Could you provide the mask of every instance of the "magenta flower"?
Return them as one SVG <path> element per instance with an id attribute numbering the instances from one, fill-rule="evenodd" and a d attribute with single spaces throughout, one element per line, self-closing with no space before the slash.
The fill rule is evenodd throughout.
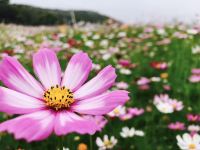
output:
<path id="1" fill-rule="evenodd" d="M 187 114 L 187 116 L 186 116 L 188 121 L 197 122 L 200 120 L 200 115 L 196 114 Z"/>
<path id="2" fill-rule="evenodd" d="M 20 116 L 4 122 L 0 124 L 0 131 L 6 131 L 10 133 L 13 133 L 16 139 L 24 139 L 29 142 L 43 140 L 53 133 L 59 136 L 74 132 L 82 134 L 93 134 L 100 129 L 93 117 L 86 117 L 87 115 L 100 116 L 106 114 L 111 111 L 119 105 L 122 105 L 129 99 L 127 91 L 119 90 L 108 92 L 106 91 L 114 84 L 116 77 L 115 70 L 112 66 L 108 66 L 98 73 L 97 76 L 86 82 L 89 74 L 92 68 L 92 62 L 86 53 L 80 52 L 74 55 L 69 62 L 64 74 L 62 78 L 61 76 L 62 72 L 56 55 L 53 51 L 47 49 L 43 49 L 33 55 L 33 65 L 34 71 L 40 82 L 34 79 L 34 77 L 26 71 L 20 63 L 14 58 L 8 56 L 3 59 L 0 65 L 0 78 L 2 81 L 8 88 L 0 87 L 0 111 L 10 114 L 19 114 Z"/>
<path id="3" fill-rule="evenodd" d="M 185 124 L 181 122 L 177 122 L 173 123 L 170 123 L 168 126 L 169 129 L 174 130 L 180 130 L 181 131 L 185 129 Z"/>

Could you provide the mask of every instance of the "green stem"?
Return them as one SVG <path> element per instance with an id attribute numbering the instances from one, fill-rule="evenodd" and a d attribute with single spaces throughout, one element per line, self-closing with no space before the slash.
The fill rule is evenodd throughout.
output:
<path id="1" fill-rule="evenodd" d="M 90 135 L 90 150 L 93 150 L 93 146 L 92 135 Z"/>
<path id="2" fill-rule="evenodd" d="M 61 136 L 59 139 L 59 150 L 63 150 L 63 142 L 64 136 Z"/>

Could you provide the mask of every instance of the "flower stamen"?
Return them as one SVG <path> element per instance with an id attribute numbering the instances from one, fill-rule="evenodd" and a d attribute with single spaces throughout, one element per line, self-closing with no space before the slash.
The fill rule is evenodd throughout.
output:
<path id="1" fill-rule="evenodd" d="M 55 110 L 66 109 L 64 108 L 69 108 L 72 103 L 74 102 L 73 95 L 73 94 L 70 89 L 66 88 L 65 86 L 61 87 L 57 85 L 56 86 L 52 86 L 51 88 L 46 91 L 45 92 L 43 96 L 47 106 L 54 108 Z"/>

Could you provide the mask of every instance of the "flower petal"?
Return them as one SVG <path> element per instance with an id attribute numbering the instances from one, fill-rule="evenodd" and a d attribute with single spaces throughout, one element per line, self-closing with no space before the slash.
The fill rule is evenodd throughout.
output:
<path id="1" fill-rule="evenodd" d="M 26 70 L 15 58 L 9 56 L 5 56 L 0 65 L 0 78 L 5 85 L 10 88 L 19 92 L 21 92 L 29 95 L 34 97 L 41 98 L 43 91 L 42 87 Z"/>
<path id="2" fill-rule="evenodd" d="M 82 85 L 87 79 L 90 72 L 92 68 L 92 62 L 86 53 L 80 52 L 72 56 L 72 57 L 65 71 L 65 73 L 62 82 L 62 86 L 65 86 L 73 91 L 74 91 Z"/>
<path id="3" fill-rule="evenodd" d="M 8 133 L 13 133 L 15 137 L 15 139 L 24 139 L 28 141 L 29 142 L 35 141 L 39 141 L 44 139 L 48 137 L 53 131 L 54 124 L 55 114 L 49 111 L 45 110 L 41 111 L 40 111 L 29 114 L 23 115 L 14 119 L 9 120 L 4 122 L 0 124 L 0 132 L 5 131 L 10 132 Z"/>
<path id="4" fill-rule="evenodd" d="M 11 114 L 24 114 L 34 112 L 45 108 L 46 107 L 44 103 L 40 100 L 30 96 L 17 92 L 13 90 L 8 89 L 3 87 L 0 87 L 0 110 L 1 112 L 5 112 Z"/>
<path id="5" fill-rule="evenodd" d="M 57 58 L 56 54 L 52 51 L 48 49 L 43 49 L 39 50 L 35 55 L 34 53 L 33 60 L 33 64 L 35 73 L 38 77 L 46 89 L 49 89 L 51 86 L 60 85 L 61 77 L 61 70 L 60 65 Z"/>
<path id="6" fill-rule="evenodd" d="M 56 116 L 55 125 L 54 132 L 55 130 L 56 135 L 64 135 L 68 133 L 76 132 L 80 134 L 94 134 L 99 128 L 94 120 L 90 118 L 86 117 L 82 117 L 74 113 L 67 111 L 61 111 L 63 112 L 58 112 Z"/>
<path id="7" fill-rule="evenodd" d="M 90 98 L 90 97 L 98 95 L 104 92 L 110 88 L 114 83 L 116 78 L 115 70 L 112 66 L 108 66 L 103 69 L 103 70 L 99 72 L 97 76 L 92 79 L 85 84 L 79 89 L 75 92 L 74 91 L 74 96 L 76 100 L 84 99 L 86 98 Z"/>
<path id="8" fill-rule="evenodd" d="M 128 92 L 127 91 L 119 90 L 115 90 L 117 91 L 108 92 L 98 96 L 92 98 L 86 99 L 79 101 L 78 101 L 73 105 L 71 107 L 72 110 L 81 114 L 98 115 L 102 115 L 106 114 L 110 112 L 115 108 L 120 105 L 122 105 L 128 100 L 129 100 Z"/>

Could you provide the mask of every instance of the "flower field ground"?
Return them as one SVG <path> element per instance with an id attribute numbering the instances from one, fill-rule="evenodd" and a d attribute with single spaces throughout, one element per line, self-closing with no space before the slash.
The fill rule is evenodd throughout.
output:
<path id="1" fill-rule="evenodd" d="M 74 26 L 40 26 L 36 27 L 26 26 L 8 25 L 0 24 L 0 59 L 2 60 L 9 55 L 15 58 L 33 75 L 32 56 L 40 49 L 48 49 L 56 53 L 63 71 L 65 69 L 72 55 L 82 51 L 87 53 L 93 63 L 89 79 L 95 76 L 100 70 L 111 64 L 116 69 L 117 79 L 110 90 L 128 90 L 130 98 L 124 105 L 120 105 L 104 116 L 95 116 L 96 124 L 100 128 L 94 135 L 70 133 L 64 136 L 58 136 L 51 134 L 48 138 L 41 141 L 33 142 L 29 143 L 22 139 L 18 140 L 11 134 L 4 132 L 0 132 L 0 149 L 3 150 L 21 149 L 25 150 L 56 149 L 85 150 L 107 149 L 122 150 L 176 150 L 181 149 L 196 150 L 200 150 L 200 139 L 198 135 L 200 128 L 200 29 L 197 25 L 189 26 L 182 24 L 150 25 L 123 25 L 111 22 L 107 22 L 103 24 L 89 24 L 79 23 Z M 5 113 L 3 110 L 0 116 L 0 123 L 7 120 L 19 116 Z M 2 86 L 7 87 L 1 82 Z M 4 74 L 3 70 L 0 74 Z M 0 101 L 3 101 L 1 96 Z"/>

